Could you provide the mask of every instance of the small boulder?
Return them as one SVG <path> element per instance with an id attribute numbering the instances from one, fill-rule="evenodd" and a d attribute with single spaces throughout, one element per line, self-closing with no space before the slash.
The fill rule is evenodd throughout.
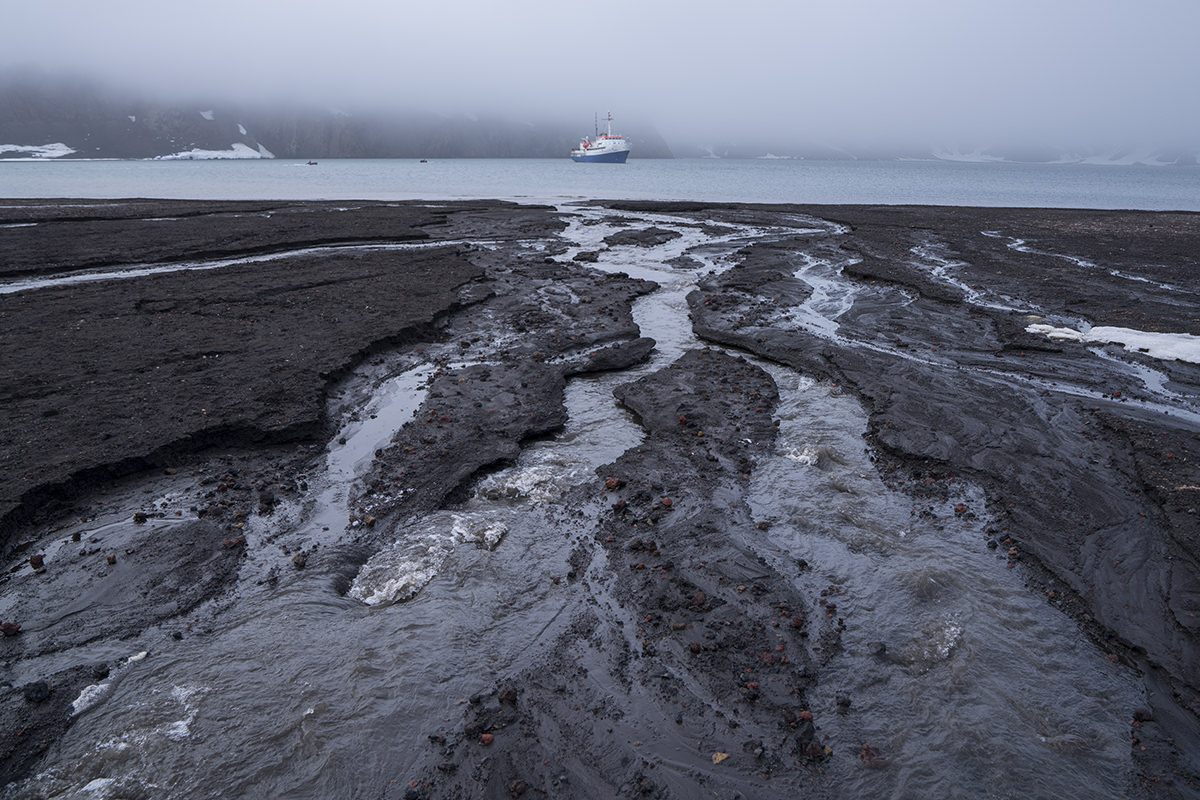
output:
<path id="1" fill-rule="evenodd" d="M 47 682 L 43 681 L 34 681 L 24 685 L 23 689 L 23 693 L 26 700 L 33 703 L 40 703 L 46 701 L 50 695 L 50 688 Z"/>

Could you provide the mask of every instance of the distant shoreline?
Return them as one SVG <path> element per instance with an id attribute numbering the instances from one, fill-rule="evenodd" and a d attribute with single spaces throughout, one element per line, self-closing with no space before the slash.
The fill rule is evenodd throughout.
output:
<path id="1" fill-rule="evenodd" d="M 213 161 L 125 161 L 15 162 L 5 171 L 4 192 L 10 198 L 93 198 L 127 197 L 255 201 L 259 200 L 428 201 L 500 199 L 524 204 L 581 202 L 591 199 L 615 199 L 827 205 L 917 205 L 976 207 L 1177 210 L 1200 211 L 1194 169 L 1080 165 L 1041 165 L 912 161 L 815 161 L 772 159 L 631 159 L 625 164 L 578 164 L 566 157 L 526 159 L 328 159 L 311 166 L 304 160 L 260 159 Z"/>

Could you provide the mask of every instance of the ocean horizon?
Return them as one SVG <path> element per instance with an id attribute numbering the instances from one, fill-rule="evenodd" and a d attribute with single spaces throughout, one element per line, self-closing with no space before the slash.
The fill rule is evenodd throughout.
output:
<path id="1" fill-rule="evenodd" d="M 287 159 L 0 161 L 0 197 L 8 199 L 93 199 L 128 198 L 234 200 L 418 200 L 497 199 L 525 203 L 557 203 L 591 199 L 687 201 L 719 203 L 926 205 L 1176 211 L 1200 211 L 1200 166 L 1165 166 L 938 161 L 813 161 L 786 159 L 631 159 L 625 164 L 580 164 L 563 159 L 324 159 L 315 164 Z"/>

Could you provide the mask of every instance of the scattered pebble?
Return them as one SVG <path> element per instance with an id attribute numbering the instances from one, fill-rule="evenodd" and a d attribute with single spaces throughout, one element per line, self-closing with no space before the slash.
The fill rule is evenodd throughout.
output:
<path id="1" fill-rule="evenodd" d="M 33 703 L 41 703 L 48 699 L 50 695 L 50 688 L 47 682 L 43 681 L 35 681 L 24 685 L 22 690 L 26 700 Z"/>

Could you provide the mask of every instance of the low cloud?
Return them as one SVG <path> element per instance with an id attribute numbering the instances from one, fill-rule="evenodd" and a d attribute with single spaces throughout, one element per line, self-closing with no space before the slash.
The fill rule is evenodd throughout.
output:
<path id="1" fill-rule="evenodd" d="M 140 0 L 68 0 L 50 5 L 29 3 L 6 10 L 0 69 L 29 67 L 78 73 L 160 94 L 254 102 L 303 101 L 360 109 L 365 107 L 484 112 L 579 123 L 582 133 L 590 130 L 595 111 L 651 123 L 671 141 L 742 140 L 823 142 L 831 146 L 1019 143 L 1085 147 L 1132 141 L 1196 145 L 1200 120 L 1191 83 L 1200 72 L 1200 51 L 1190 39 L 1200 26 L 1200 5 L 1189 0 L 1145 0 L 1100 4 L 1074 0 L 982 4 L 945 0 L 900 4 L 883 0 L 782 4 L 753 0 L 737 3 L 608 1 L 603 15 L 590 14 L 581 4 L 527 0 L 394 5 L 364 0 L 251 4 L 221 0 L 190 6 Z"/>

